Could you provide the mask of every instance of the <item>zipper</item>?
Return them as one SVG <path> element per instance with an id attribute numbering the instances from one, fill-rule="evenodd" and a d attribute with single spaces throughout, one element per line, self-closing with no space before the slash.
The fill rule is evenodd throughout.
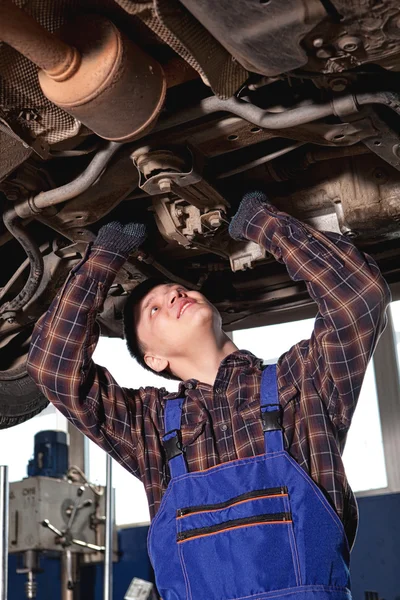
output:
<path id="1" fill-rule="evenodd" d="M 224 509 L 244 501 L 249 500 L 258 499 L 264 497 L 287 495 L 288 491 L 286 486 L 251 491 L 228 500 L 217 504 L 200 505 L 178 509 L 176 515 L 179 518 L 193 513 L 213 511 Z"/>
<path id="2" fill-rule="evenodd" d="M 204 536 L 221 532 L 226 530 L 253 525 L 273 523 L 289 523 L 292 519 L 291 513 L 276 513 L 272 514 L 266 514 L 258 515 L 227 521 L 223 523 L 206 527 L 198 528 L 178 533 L 177 536 L 177 542 L 183 542 L 195 537 Z"/>

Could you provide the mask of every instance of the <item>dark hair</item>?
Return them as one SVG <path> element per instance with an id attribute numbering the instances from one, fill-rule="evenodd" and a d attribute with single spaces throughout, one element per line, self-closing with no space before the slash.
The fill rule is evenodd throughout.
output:
<path id="1" fill-rule="evenodd" d="M 165 369 L 163 372 L 157 373 L 147 365 L 144 359 L 145 350 L 137 335 L 137 330 L 134 312 L 135 307 L 154 287 L 168 283 L 167 281 L 155 278 L 150 278 L 139 284 L 130 294 L 125 304 L 123 312 L 123 322 L 124 336 L 129 353 L 141 366 L 151 372 L 162 376 L 168 379 L 181 381 L 169 369 Z"/>

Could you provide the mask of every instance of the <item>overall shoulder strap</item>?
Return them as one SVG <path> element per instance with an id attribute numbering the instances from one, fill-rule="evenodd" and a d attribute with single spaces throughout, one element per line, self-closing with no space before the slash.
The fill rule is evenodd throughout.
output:
<path id="1" fill-rule="evenodd" d="M 262 425 L 264 434 L 265 453 L 279 452 L 284 450 L 284 446 L 282 420 L 282 408 L 279 401 L 276 366 L 276 364 L 265 366 L 262 373 L 260 395 L 260 402 Z"/>
<path id="2" fill-rule="evenodd" d="M 182 409 L 185 398 L 166 400 L 164 420 L 165 434 L 162 439 L 163 444 L 166 454 L 172 478 L 187 473 L 187 468 L 183 453 L 183 449 L 181 439 L 181 421 Z"/>

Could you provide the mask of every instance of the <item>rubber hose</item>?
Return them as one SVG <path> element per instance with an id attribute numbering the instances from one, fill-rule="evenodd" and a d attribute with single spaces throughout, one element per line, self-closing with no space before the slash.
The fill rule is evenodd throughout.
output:
<path id="1" fill-rule="evenodd" d="M 44 267 L 43 258 L 37 245 L 33 239 L 22 225 L 22 222 L 16 213 L 13 206 L 5 212 L 3 216 L 3 220 L 6 227 L 15 239 L 17 239 L 24 249 L 30 261 L 30 272 L 29 277 L 24 287 L 14 299 L 3 305 L 0 309 L 0 315 L 6 312 L 16 312 L 20 310 L 31 300 L 38 288 L 42 280 L 44 272 Z"/>

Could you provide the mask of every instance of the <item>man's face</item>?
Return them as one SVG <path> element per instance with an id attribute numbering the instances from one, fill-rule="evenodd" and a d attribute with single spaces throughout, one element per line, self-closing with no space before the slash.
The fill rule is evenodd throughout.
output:
<path id="1" fill-rule="evenodd" d="M 221 318 L 219 312 L 201 293 L 189 290 L 176 284 L 165 284 L 154 287 L 135 308 L 135 320 L 138 338 L 146 348 L 145 359 L 148 365 L 155 370 L 159 371 L 158 365 L 148 363 L 147 356 L 160 357 L 169 362 L 185 356 L 189 349 L 193 350 L 193 345 L 200 345 L 203 337 L 212 335 L 221 328 Z"/>

